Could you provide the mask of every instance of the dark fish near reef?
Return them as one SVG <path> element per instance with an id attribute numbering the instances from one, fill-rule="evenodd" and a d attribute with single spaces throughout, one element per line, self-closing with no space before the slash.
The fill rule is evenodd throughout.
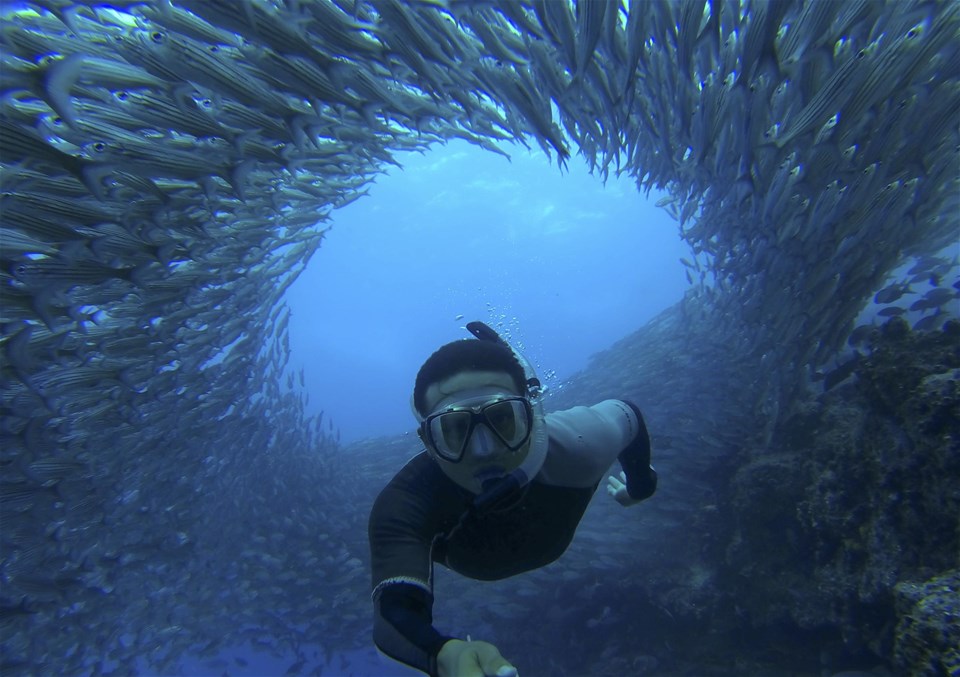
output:
<path id="1" fill-rule="evenodd" d="M 895 283 L 877 292 L 874 297 L 874 301 L 879 304 L 891 303 L 897 300 L 906 294 L 914 293 L 908 283 Z"/>
<path id="2" fill-rule="evenodd" d="M 710 463 L 726 460 L 744 437 L 767 442 L 804 387 L 804 374 L 834 360 L 845 342 L 862 345 L 876 328 L 855 323 L 869 301 L 893 304 L 919 287 L 882 284 L 902 265 L 932 284 L 915 327 L 938 329 L 958 310 L 939 281 L 950 279 L 958 229 L 956 111 L 960 109 L 960 4 L 953 2 L 737 2 L 368 0 L 176 0 L 152 3 L 39 0 L 4 4 L 0 64 L 0 489 L 0 621 L 4 674 L 176 673 L 185 653 L 246 645 L 287 656 L 295 673 L 316 667 L 292 646 L 350 647 L 369 630 L 364 509 L 390 470 L 419 449 L 411 436 L 344 460 L 334 421 L 306 413 L 305 381 L 293 375 L 283 295 L 321 246 L 334 210 L 368 196 L 371 183 L 409 151 L 424 151 L 455 137 L 509 157 L 510 143 L 539 148 L 560 166 L 581 157 L 599 177 L 628 176 L 641 191 L 661 190 L 687 244 L 690 290 L 681 304 L 643 327 L 655 339 L 641 367 L 620 370 L 651 403 L 651 420 L 676 422 L 663 462 L 673 465 L 666 502 L 717 501 L 699 492 Z M 620 579 L 677 538 L 676 515 L 664 513 L 618 540 L 593 525 L 580 529 L 590 555 L 571 553 L 552 580 L 531 573 L 519 590 L 532 600 L 553 599 L 558 586 Z M 526 608 L 509 595 L 490 591 L 476 605 L 507 625 Z M 831 386 L 853 365 L 846 363 L 824 379 Z"/>

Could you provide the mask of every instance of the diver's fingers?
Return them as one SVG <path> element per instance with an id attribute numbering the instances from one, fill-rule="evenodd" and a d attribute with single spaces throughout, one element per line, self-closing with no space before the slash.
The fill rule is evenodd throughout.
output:
<path id="1" fill-rule="evenodd" d="M 611 496 L 615 496 L 620 491 L 625 488 L 625 484 L 612 475 L 608 477 L 607 491 Z"/>

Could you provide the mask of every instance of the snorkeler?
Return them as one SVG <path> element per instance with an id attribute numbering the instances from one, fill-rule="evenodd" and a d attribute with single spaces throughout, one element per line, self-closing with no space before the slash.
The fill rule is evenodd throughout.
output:
<path id="1" fill-rule="evenodd" d="M 487 325 L 474 321 L 466 326 L 476 337 L 445 344 L 429 357 L 417 374 L 412 402 L 425 450 L 410 460 L 378 495 L 369 518 L 374 611 L 374 642 L 383 653 L 434 677 L 516 677 L 517 671 L 491 643 L 447 636 L 433 628 L 433 562 L 480 581 L 502 579 L 550 564 L 566 551 L 589 502 L 615 458 L 621 463 L 620 480 L 610 475 L 606 491 L 624 507 L 651 497 L 657 487 L 657 475 L 650 463 L 650 441 L 640 410 L 629 401 L 613 400 L 544 415 L 541 402 L 542 388 L 529 363 Z"/>

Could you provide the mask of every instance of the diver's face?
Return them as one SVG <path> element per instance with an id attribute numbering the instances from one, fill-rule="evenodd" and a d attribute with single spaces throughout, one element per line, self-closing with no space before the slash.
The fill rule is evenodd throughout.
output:
<path id="1" fill-rule="evenodd" d="M 529 441 L 513 452 L 483 424 L 477 424 L 459 461 L 453 462 L 444 458 L 431 449 L 431 454 L 447 476 L 459 485 L 477 494 L 481 493 L 483 481 L 506 475 L 521 464 L 529 451 Z M 426 389 L 425 398 L 428 415 L 446 408 L 462 406 L 475 407 L 496 399 L 521 396 L 508 373 L 496 371 L 468 371 L 459 373 L 431 385 Z"/>

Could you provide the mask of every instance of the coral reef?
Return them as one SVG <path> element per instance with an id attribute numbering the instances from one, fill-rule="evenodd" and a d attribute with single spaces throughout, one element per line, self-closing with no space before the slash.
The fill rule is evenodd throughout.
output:
<path id="1" fill-rule="evenodd" d="M 960 322 L 948 321 L 941 332 L 917 333 L 897 317 L 872 333 L 868 351 L 855 362 L 855 379 L 802 404 L 775 432 L 772 451 L 764 448 L 744 449 L 743 459 L 729 486 L 731 513 L 737 516 L 728 536 L 726 580 L 741 612 L 755 628 L 769 628 L 779 623 L 821 633 L 819 642 L 824 666 L 897 657 L 897 664 L 911 674 L 948 674 L 921 667 L 956 663 L 956 654 L 948 655 L 949 642 L 927 643 L 921 656 L 915 647 L 928 632 L 920 606 L 958 608 L 956 585 L 933 601 L 916 599 L 913 608 L 899 602 L 914 583 L 957 566 L 960 536 Z"/>
<path id="2" fill-rule="evenodd" d="M 904 581 L 895 586 L 895 603 L 898 620 L 894 656 L 897 668 L 903 674 L 931 676 L 960 674 L 960 569 L 954 569 L 925 582 L 917 583 Z"/>

